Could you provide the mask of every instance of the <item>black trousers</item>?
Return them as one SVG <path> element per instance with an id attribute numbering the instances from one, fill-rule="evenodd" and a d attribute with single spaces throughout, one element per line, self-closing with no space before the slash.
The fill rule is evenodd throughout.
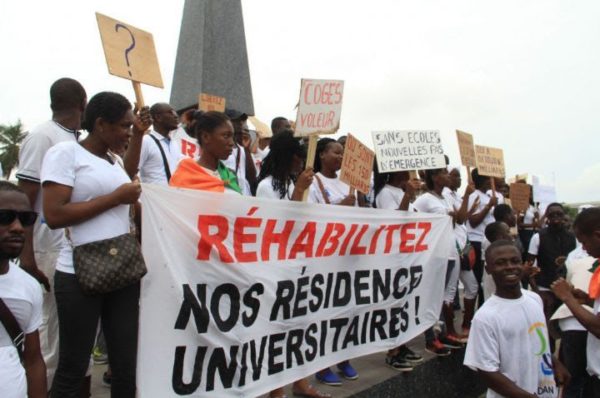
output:
<path id="1" fill-rule="evenodd" d="M 140 283 L 103 295 L 89 296 L 82 292 L 74 274 L 57 271 L 55 275 L 55 293 L 59 323 L 59 361 L 51 391 L 51 398 L 79 398 L 81 385 L 87 370 L 94 344 L 99 320 L 101 320 L 102 328 L 106 340 L 110 367 L 112 371 L 111 398 L 135 398 L 136 384 L 136 368 Z"/>
<path id="2" fill-rule="evenodd" d="M 484 302 L 484 295 L 482 285 L 482 281 L 484 270 L 484 262 L 483 255 L 481 247 L 481 242 L 471 241 L 471 244 L 475 252 L 475 263 L 473 268 L 473 272 L 476 279 L 478 283 L 478 309 L 482 306 Z"/>
<path id="3" fill-rule="evenodd" d="M 573 331 L 563 331 L 561 336 L 560 353 L 560 359 L 571 375 L 571 382 L 565 387 L 564 398 L 587 398 L 584 394 L 584 388 L 590 381 L 590 377 L 586 370 L 587 363 L 586 356 L 587 337 L 588 331 L 571 330 Z"/>

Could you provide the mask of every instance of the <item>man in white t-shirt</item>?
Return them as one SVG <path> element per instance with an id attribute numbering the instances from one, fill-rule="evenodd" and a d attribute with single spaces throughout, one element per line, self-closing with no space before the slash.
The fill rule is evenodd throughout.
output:
<path id="1" fill-rule="evenodd" d="M 553 357 L 550 351 L 547 328 L 541 299 L 537 294 L 521 289 L 521 278 L 523 274 L 522 255 L 512 241 L 502 240 L 492 243 L 485 252 L 486 270 L 493 278 L 496 285 L 496 293 L 487 300 L 474 317 L 463 364 L 477 371 L 488 387 L 487 397 L 535 397 L 554 398 L 558 396 L 557 384 L 568 382 L 569 375 L 563 365 Z"/>
<path id="2" fill-rule="evenodd" d="M 25 243 L 25 229 L 32 226 L 36 219 L 36 213 L 32 211 L 27 197 L 23 191 L 13 184 L 5 181 L 0 181 L 0 203 L 2 203 L 0 211 L 0 298 L 18 325 L 13 330 L 8 316 L 0 315 L 0 398 L 38 398 L 47 397 L 46 369 L 41 351 L 38 330 L 42 323 L 42 290 L 38 282 L 17 266 L 10 263 L 11 259 L 18 257 Z M 23 365 L 20 361 L 19 355 L 12 336 L 23 332 L 24 339 L 22 355 Z"/>
<path id="3" fill-rule="evenodd" d="M 19 152 L 19 168 L 16 175 L 19 187 L 25 192 L 33 208 L 39 215 L 32 231 L 28 229 L 24 248 L 20 257 L 20 266 L 45 286 L 43 310 L 43 322 L 40 328 L 40 339 L 48 374 L 50 385 L 58 362 L 58 321 L 53 290 L 53 280 L 56 262 L 63 242 L 64 229 L 49 229 L 42 214 L 42 206 L 40 178 L 42 162 L 47 151 L 56 144 L 67 141 L 77 141 L 82 118 L 87 101 L 86 92 L 80 83 L 73 79 L 63 78 L 53 83 L 50 89 L 52 120 L 45 122 L 31 130 L 24 139 Z"/>
<path id="4" fill-rule="evenodd" d="M 236 173 L 243 195 L 251 195 L 250 187 L 255 186 L 257 179 L 257 175 L 256 168 L 250 150 L 251 139 L 247 122 L 249 115 L 233 109 L 227 109 L 225 113 L 230 119 L 234 129 L 234 136 L 236 144 L 231 154 L 224 164 Z"/>
<path id="5" fill-rule="evenodd" d="M 595 398 L 600 397 L 600 268 L 599 263 L 597 259 L 589 270 L 592 274 L 587 294 L 579 289 L 575 289 L 565 280 L 561 278 L 551 284 L 551 288 L 556 297 L 565 303 L 575 317 L 588 332 L 587 345 L 587 371 L 592 376 L 588 391 L 584 394 L 586 398 Z M 577 238 L 582 244 L 583 248 L 594 258 L 600 258 L 600 208 L 594 207 L 582 211 L 575 220 L 573 226 Z M 593 307 L 593 314 L 586 310 L 582 304 L 587 304 Z"/>
<path id="6" fill-rule="evenodd" d="M 131 138 L 128 149 L 128 153 L 124 160 L 126 169 L 130 175 L 135 175 L 138 170 L 141 182 L 153 184 L 168 185 L 171 176 L 175 171 L 179 161 L 184 158 L 179 141 L 175 140 L 173 136 L 178 126 L 179 120 L 176 112 L 168 103 L 156 103 L 149 109 L 153 122 L 153 127 L 150 132 L 141 136 L 137 134 Z"/>

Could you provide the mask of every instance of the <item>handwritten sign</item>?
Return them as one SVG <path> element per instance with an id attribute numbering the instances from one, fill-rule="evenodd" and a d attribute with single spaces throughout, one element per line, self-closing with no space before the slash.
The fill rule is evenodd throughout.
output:
<path id="1" fill-rule="evenodd" d="M 483 176 L 502 178 L 505 178 L 505 168 L 504 164 L 503 151 L 502 149 L 483 146 L 475 145 L 476 164 L 479 174 Z"/>
<path id="2" fill-rule="evenodd" d="M 510 198 L 512 206 L 515 211 L 522 212 L 526 211 L 528 209 L 530 202 L 531 188 L 532 187 L 525 183 L 511 183 L 510 186 Z"/>
<path id="3" fill-rule="evenodd" d="M 304 136 L 320 134 L 332 134 L 339 130 L 342 105 L 344 82 L 339 80 L 324 80 L 302 79 L 301 84 L 300 97 L 295 128 L 295 136 Z"/>
<path id="4" fill-rule="evenodd" d="M 226 99 L 223 97 L 207 94 L 202 92 L 199 96 L 199 110 L 206 112 L 211 111 L 224 112 L 226 104 Z"/>
<path id="5" fill-rule="evenodd" d="M 360 192 L 367 194 L 370 189 L 371 177 L 375 153 L 363 144 L 356 138 L 352 135 L 348 134 L 345 146 L 340 175 L 340 180 L 346 183 Z"/>
<path id="6" fill-rule="evenodd" d="M 97 20 L 108 68 L 110 74 L 134 81 L 161 88 L 164 88 L 152 34 L 96 12 Z"/>
<path id="7" fill-rule="evenodd" d="M 440 137 L 439 131 L 423 131 L 407 130 L 405 131 L 378 131 L 372 132 L 372 135 L 379 171 L 385 173 L 406 170 L 433 169 L 446 168 L 446 163 Z"/>
<path id="8" fill-rule="evenodd" d="M 458 142 L 460 155 L 462 164 L 467 167 L 477 167 L 476 163 L 473 136 L 470 134 L 456 129 L 457 140 Z"/>

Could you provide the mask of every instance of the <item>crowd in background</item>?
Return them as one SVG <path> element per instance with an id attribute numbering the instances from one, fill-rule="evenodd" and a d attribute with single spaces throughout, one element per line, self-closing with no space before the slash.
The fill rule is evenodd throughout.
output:
<path id="1" fill-rule="evenodd" d="M 477 311 L 496 291 L 496 277 L 486 272 L 486 253 L 499 241 L 512 241 L 524 266 L 518 282 L 521 287 L 539 294 L 550 333 L 550 350 L 554 352 L 556 339 L 562 339 L 558 355 L 572 376 L 564 397 L 585 397 L 590 384 L 598 383 L 599 367 L 589 367 L 585 357 L 589 329 L 553 291 L 555 282 L 564 278 L 580 290 L 587 291 L 594 259 L 578 244 L 572 226 L 561 203 L 551 203 L 541 207 L 532 197 L 528 210 L 518 213 L 511 208 L 509 187 L 504 180 L 481 176 L 475 168 L 465 176 L 457 166 L 429 170 L 380 173 L 375 164 L 370 193 L 357 192 L 339 179 L 345 140 L 324 137 L 318 141 L 314 165 L 306 169 L 307 141 L 294 136 L 293 123 L 284 117 L 274 118 L 269 129 L 242 112 L 232 109 L 222 112 L 177 111 L 164 102 L 136 111 L 123 95 L 104 91 L 88 99 L 84 88 L 75 80 L 64 78 L 54 83 L 50 90 L 52 119 L 30 130 L 21 147 L 17 175 L 18 188 L 5 182 L 0 188 L 1 195 L 26 196 L 26 204 L 12 220 L 0 212 L 0 228 L 18 219 L 23 228 L 23 250 L 19 250 L 20 268 L 12 263 L 0 276 L 0 295 L 15 312 L 26 338 L 24 370 L 6 331 L 0 327 L 0 392 L 2 397 L 47 396 L 57 398 L 90 396 L 91 356 L 107 356 L 110 366 L 104 377 L 113 397 L 134 397 L 138 318 L 139 282 L 102 295 L 89 296 L 81 290 L 73 264 L 73 247 L 132 232 L 140 239 L 140 207 L 138 201 L 143 183 L 220 192 L 226 195 L 251 195 L 272 200 L 302 201 L 306 192 L 309 203 L 450 215 L 453 223 L 452 245 L 447 255 L 446 274 L 440 322 L 424 333 L 426 351 L 438 356 L 450 356 L 453 351 L 465 349 Z M 333 386 L 359 378 L 359 371 L 347 360 L 329 369 L 315 369 L 316 381 Z M 405 344 L 386 353 L 385 366 L 407 373 L 424 358 Z M 329 397 L 305 379 L 293 383 L 293 393 L 307 397 Z M 21 218 L 22 211 L 33 209 L 38 215 L 37 220 Z M 22 269 L 44 286 L 44 295 L 36 287 Z M 285 397 L 283 388 L 272 391 L 270 397 Z M 457 309 L 462 309 L 462 324 L 456 325 Z M 102 335 L 102 349 L 97 351 L 99 330 Z M 23 302 L 29 303 L 26 310 L 18 310 Z M 2 257 L 16 257 L 14 250 Z"/>

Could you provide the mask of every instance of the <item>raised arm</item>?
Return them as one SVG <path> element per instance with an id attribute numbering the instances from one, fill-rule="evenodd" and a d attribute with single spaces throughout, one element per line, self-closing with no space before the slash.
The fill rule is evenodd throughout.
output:
<path id="1" fill-rule="evenodd" d="M 132 128 L 132 137 L 130 138 L 128 147 L 123 159 L 125 169 L 130 178 L 132 178 L 137 174 L 139 166 L 141 149 L 142 147 L 143 138 L 146 132 L 152 124 L 152 120 L 149 109 L 148 107 L 144 107 L 140 112 L 135 112 L 135 119 Z"/>

